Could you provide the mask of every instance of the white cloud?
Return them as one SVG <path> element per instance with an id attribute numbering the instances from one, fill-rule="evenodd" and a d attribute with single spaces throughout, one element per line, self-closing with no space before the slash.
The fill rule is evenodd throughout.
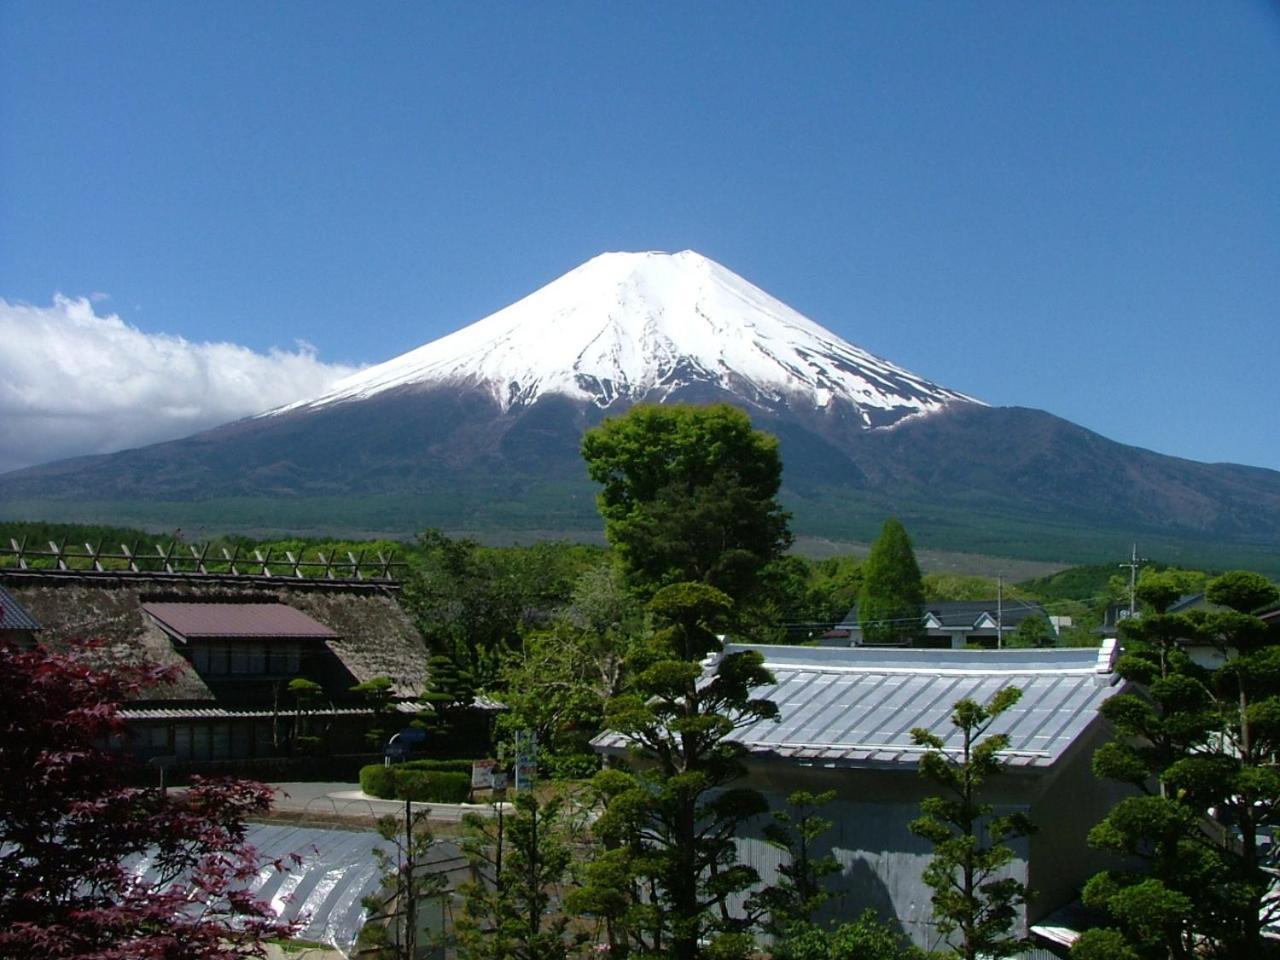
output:
<path id="1" fill-rule="evenodd" d="M 313 347 L 300 341 L 293 351 L 273 349 L 264 355 L 233 343 L 194 343 L 177 336 L 144 333 L 112 314 L 98 315 L 90 299 L 56 296 L 50 307 L 0 301 L 0 471 L 75 455 L 108 452 L 175 438 L 318 394 L 356 368 L 319 362 Z"/>

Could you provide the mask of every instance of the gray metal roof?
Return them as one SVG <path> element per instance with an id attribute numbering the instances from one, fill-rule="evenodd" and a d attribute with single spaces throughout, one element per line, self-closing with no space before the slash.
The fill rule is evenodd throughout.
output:
<path id="1" fill-rule="evenodd" d="M 40 625 L 10 593 L 0 586 L 0 631 L 34 631 L 42 629 Z"/>
<path id="2" fill-rule="evenodd" d="M 990 732 L 1010 734 L 1010 747 L 1003 755 L 1011 766 L 1050 767 L 1095 719 L 1099 705 L 1115 692 L 1114 647 L 991 651 L 860 648 L 814 648 L 729 645 L 726 653 L 752 648 L 761 652 L 778 683 L 754 692 L 778 704 L 781 722 L 761 722 L 739 730 L 733 737 L 754 751 L 839 765 L 914 764 L 923 750 L 912 743 L 910 731 L 920 726 L 943 738 L 948 748 L 959 746 L 959 737 L 950 719 L 954 704 L 964 697 L 986 703 L 1004 686 L 1020 687 L 1023 698 L 995 721 Z"/>
<path id="3" fill-rule="evenodd" d="M 725 654 L 751 649 L 761 652 L 777 683 L 753 691 L 754 696 L 773 701 L 779 708 L 779 722 L 762 721 L 739 730 L 731 738 L 757 753 L 834 766 L 914 766 L 924 749 L 913 744 L 910 731 L 920 726 L 943 738 L 947 749 L 959 746 L 960 738 L 949 720 L 955 703 L 965 697 L 985 703 L 1007 685 L 1022 689 L 1021 700 L 997 719 L 989 732 L 1010 734 L 1010 748 L 1001 755 L 1011 767 L 1050 767 L 1096 719 L 1099 705 L 1116 692 L 1115 641 L 1105 641 L 1103 647 L 984 651 L 854 647 L 850 648 L 743 645 L 726 645 Z M 625 739 L 608 733 L 595 741 L 605 751 L 625 748 Z"/>

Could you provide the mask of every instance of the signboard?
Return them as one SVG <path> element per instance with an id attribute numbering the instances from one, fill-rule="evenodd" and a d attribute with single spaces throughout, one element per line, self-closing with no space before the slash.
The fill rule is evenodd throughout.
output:
<path id="1" fill-rule="evenodd" d="M 517 790 L 530 789 L 533 785 L 537 772 L 537 765 L 535 760 L 530 759 L 522 759 L 517 761 L 515 772 L 516 776 Z"/>
<path id="2" fill-rule="evenodd" d="M 476 760 L 472 766 L 471 785 L 472 789 L 496 789 L 495 782 L 497 772 L 498 760 Z M 505 782 L 505 771 L 502 776 Z"/>
<path id="3" fill-rule="evenodd" d="M 530 789 L 533 785 L 537 772 L 537 738 L 536 733 L 529 731 L 517 732 L 515 739 L 516 756 L 515 761 L 515 785 L 517 791 Z"/>

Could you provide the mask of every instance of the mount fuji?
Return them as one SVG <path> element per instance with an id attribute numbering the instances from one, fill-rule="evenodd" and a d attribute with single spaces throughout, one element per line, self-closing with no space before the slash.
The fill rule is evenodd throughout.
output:
<path id="1" fill-rule="evenodd" d="M 838 337 L 712 260 L 688 250 L 678 253 L 609 253 L 600 255 L 512 305 L 461 330 L 343 380 L 324 395 L 269 412 L 265 417 L 367 399 L 398 388 L 437 385 L 482 389 L 503 414 L 555 394 L 605 410 L 639 401 L 663 402 L 694 383 L 717 387 L 747 403 L 821 410 L 846 403 L 866 427 L 884 426 L 972 399 L 933 384 Z"/>
<path id="2" fill-rule="evenodd" d="M 583 430 L 637 402 L 730 402 L 746 410 L 758 426 L 779 435 L 784 465 L 784 497 L 798 533 L 833 539 L 868 539 L 891 512 L 903 518 L 918 543 L 944 549 L 1068 561 L 1099 559 L 1125 553 L 1134 539 L 1166 559 L 1280 570 L 1280 473 L 1259 468 L 1187 461 L 1119 444 L 1039 410 L 994 407 L 928 380 L 838 337 L 713 260 L 686 252 L 604 253 L 485 319 L 340 381 L 323 394 L 179 440 L 112 454 L 61 461 L 0 476 L 0 516 L 15 519 L 107 521 L 224 530 L 410 534 L 426 526 L 489 535 L 579 535 L 599 530 L 593 492 L 578 451 Z"/>

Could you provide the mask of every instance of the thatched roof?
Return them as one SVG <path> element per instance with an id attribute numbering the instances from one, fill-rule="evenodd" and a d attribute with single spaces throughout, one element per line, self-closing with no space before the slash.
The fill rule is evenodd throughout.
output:
<path id="1" fill-rule="evenodd" d="M 39 639 L 52 647 L 66 649 L 94 637 L 104 641 L 103 655 L 115 663 L 150 663 L 177 668 L 177 679 L 167 688 L 148 691 L 146 700 L 214 700 L 212 692 L 173 646 L 173 642 L 143 610 L 144 602 L 193 602 L 282 603 L 300 611 L 338 634 L 325 642 L 359 683 L 377 676 L 391 676 L 398 696 L 415 697 L 421 694 L 429 657 L 421 636 L 385 584 L 339 582 L 330 587 L 312 582 L 300 586 L 283 579 L 277 584 L 238 584 L 227 578 L 204 582 L 195 577 L 151 579 L 143 575 L 79 577 L 69 572 L 0 572 L 0 581 L 43 626 Z"/>

